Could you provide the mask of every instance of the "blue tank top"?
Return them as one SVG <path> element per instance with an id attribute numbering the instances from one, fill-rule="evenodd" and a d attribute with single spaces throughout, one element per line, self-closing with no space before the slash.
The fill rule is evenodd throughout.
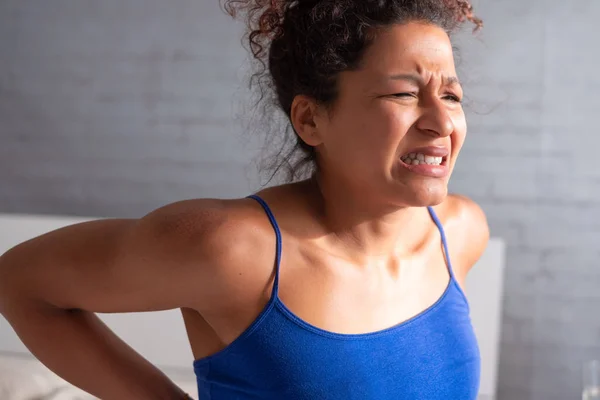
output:
<path id="1" fill-rule="evenodd" d="M 362 334 L 338 334 L 321 329 L 302 320 L 286 307 L 278 296 L 279 268 L 282 249 L 281 233 L 274 217 L 267 204 L 258 196 L 250 196 L 261 204 L 269 218 L 276 234 L 276 270 L 271 298 L 256 320 L 235 340 L 223 350 L 194 362 L 200 400 L 420 400 L 474 400 L 477 396 L 480 372 L 480 355 L 471 323 L 467 301 L 452 272 L 443 228 L 433 209 L 429 208 L 430 215 L 440 231 L 450 278 L 448 286 L 437 302 L 419 314 L 402 323 L 380 331 Z"/>

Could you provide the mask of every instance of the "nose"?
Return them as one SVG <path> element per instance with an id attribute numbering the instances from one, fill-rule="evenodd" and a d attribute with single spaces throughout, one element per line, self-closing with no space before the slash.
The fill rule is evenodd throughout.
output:
<path id="1" fill-rule="evenodd" d="M 440 100 L 427 102 L 430 103 L 422 108 L 423 111 L 416 125 L 419 130 L 432 136 L 439 137 L 444 137 L 448 136 L 454 132 L 455 126 L 450 114 L 446 107 Z"/>

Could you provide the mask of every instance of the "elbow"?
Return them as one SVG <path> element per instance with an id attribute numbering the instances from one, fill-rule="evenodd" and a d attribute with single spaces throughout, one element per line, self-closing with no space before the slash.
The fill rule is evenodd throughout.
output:
<path id="1" fill-rule="evenodd" d="M 19 284 L 17 262 L 16 252 L 17 247 L 9 250 L 0 256 L 0 314 L 4 315 L 9 303 L 12 303 L 17 293 L 21 292 Z"/>
<path id="2" fill-rule="evenodd" d="M 0 255 L 0 314 L 3 314 L 3 310 L 7 301 L 9 290 L 11 286 L 11 277 L 10 270 L 8 266 L 8 262 L 6 261 L 7 253 L 2 254 L 4 255 Z"/>
<path id="3" fill-rule="evenodd" d="M 8 294 L 10 290 L 12 277 L 11 276 L 10 270 L 7 259 L 8 252 L 0 255 L 0 314 L 4 313 L 3 312 L 4 304 L 6 303 Z"/>

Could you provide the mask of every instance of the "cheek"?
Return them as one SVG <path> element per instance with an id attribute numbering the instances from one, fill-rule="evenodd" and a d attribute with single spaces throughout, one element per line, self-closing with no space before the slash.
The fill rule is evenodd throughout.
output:
<path id="1" fill-rule="evenodd" d="M 326 143 L 326 147 L 329 153 L 336 158 L 353 159 L 365 159 L 371 151 L 378 139 L 381 123 L 362 107 L 353 108 L 347 107 L 344 111 L 337 114 L 328 129 Z"/>
<path id="2" fill-rule="evenodd" d="M 354 120 L 347 128 L 356 144 L 362 149 L 364 153 L 379 157 L 395 154 L 399 143 L 405 135 L 410 124 L 410 113 L 402 112 L 398 112 L 397 106 L 391 103 L 379 102 L 371 107 L 364 107 L 361 111 L 358 110 L 348 118 Z"/>
<path id="3" fill-rule="evenodd" d="M 389 163 L 396 159 L 398 146 L 410 125 L 410 113 L 398 113 L 397 105 L 378 102 L 378 104 L 366 105 L 362 104 L 358 107 L 342 107 L 337 115 L 331 120 L 327 130 L 324 149 L 327 158 L 336 163 L 344 162 L 350 168 L 367 164 L 372 166 L 379 165 L 386 169 Z"/>
<path id="4" fill-rule="evenodd" d="M 373 148 L 378 158 L 378 162 L 387 166 L 391 163 L 395 163 L 399 155 L 399 149 L 410 128 L 414 124 L 415 116 L 410 110 L 399 110 L 399 106 L 390 102 L 385 102 L 379 106 L 372 119 L 374 128 L 372 140 L 366 145 Z"/>
<path id="5" fill-rule="evenodd" d="M 385 130 L 387 139 L 392 142 L 397 143 L 405 137 L 411 126 L 413 126 L 417 118 L 411 110 L 407 109 L 399 111 L 398 106 L 394 104 L 390 104 L 383 108 L 384 112 L 381 120 L 386 123 Z"/>

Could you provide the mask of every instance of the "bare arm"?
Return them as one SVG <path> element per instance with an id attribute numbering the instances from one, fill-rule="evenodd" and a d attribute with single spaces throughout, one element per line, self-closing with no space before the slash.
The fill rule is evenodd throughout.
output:
<path id="1" fill-rule="evenodd" d="M 185 307 L 194 309 L 202 300 L 202 285 L 210 281 L 210 236 L 221 222 L 222 210 L 218 202 L 203 201 L 178 203 L 156 211 L 139 220 L 103 220 L 74 225 L 38 237 L 15 247 L 0 257 L 0 309 L 26 346 L 49 368 L 68 381 L 102 399 L 184 399 L 185 394 L 152 365 L 118 338 L 95 316 L 92 312 L 127 312 L 161 310 Z"/>

